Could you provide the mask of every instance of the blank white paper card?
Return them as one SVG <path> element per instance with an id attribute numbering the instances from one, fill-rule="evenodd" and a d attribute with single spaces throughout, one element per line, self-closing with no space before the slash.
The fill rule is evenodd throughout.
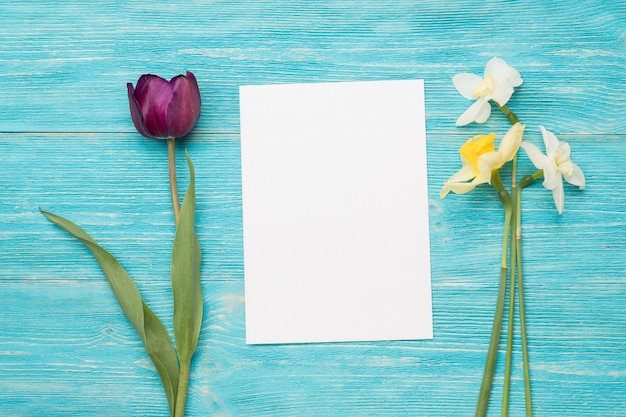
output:
<path id="1" fill-rule="evenodd" d="M 246 343 L 254 344 L 431 339 L 433 338 L 424 99 L 424 80 L 404 80 L 246 86 L 240 87 L 241 147 L 244 243 Z"/>

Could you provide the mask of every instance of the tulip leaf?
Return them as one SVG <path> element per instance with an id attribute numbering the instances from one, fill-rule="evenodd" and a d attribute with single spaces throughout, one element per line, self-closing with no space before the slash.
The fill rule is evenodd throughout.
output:
<path id="1" fill-rule="evenodd" d="M 190 172 L 190 183 L 183 201 L 176 231 L 172 253 L 171 276 L 174 304 L 174 331 L 176 346 L 181 364 L 189 363 L 196 349 L 202 320 L 203 306 L 200 277 L 201 249 L 195 230 L 195 208 L 196 204 L 195 187 L 195 177 L 194 168 L 190 157 L 186 154 Z"/>
<path id="2" fill-rule="evenodd" d="M 162 380 L 172 415 L 175 407 L 179 375 L 179 366 L 175 350 L 168 332 L 162 323 L 142 299 L 136 286 L 131 278 L 114 256 L 104 249 L 80 227 L 66 219 L 40 209 L 41 213 L 54 223 L 82 242 L 90 251 L 98 262 L 108 281 L 123 311 L 139 335 Z"/>

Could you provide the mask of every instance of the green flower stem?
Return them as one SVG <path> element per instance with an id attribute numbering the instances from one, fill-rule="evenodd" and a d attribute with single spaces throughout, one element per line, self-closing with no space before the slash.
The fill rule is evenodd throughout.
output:
<path id="1" fill-rule="evenodd" d="M 511 124 L 512 125 L 513 125 L 519 122 L 519 120 L 517 116 L 505 105 L 500 105 L 496 102 L 494 101 L 498 107 L 505 115 Z"/>
<path id="2" fill-rule="evenodd" d="M 530 381 L 530 376 L 526 324 L 525 315 L 524 293 L 522 260 L 521 221 L 521 193 L 523 188 L 543 176 L 543 171 L 539 170 L 533 174 L 523 177 L 516 192 L 517 195 L 515 207 L 516 217 L 515 223 L 516 233 L 516 242 L 515 246 L 518 260 L 517 265 L 519 301 L 520 325 L 522 347 L 523 367 L 525 399 L 525 408 L 527 417 L 532 417 L 532 403 Z"/>
<path id="3" fill-rule="evenodd" d="M 520 262 L 520 258 L 517 258 L 517 252 L 516 248 L 517 240 L 517 228 L 513 227 L 511 231 L 510 270 L 510 284 L 508 321 L 507 334 L 506 360 L 505 365 L 504 385 L 502 407 L 502 416 L 504 417 L 508 415 L 512 358 L 514 326 L 515 306 L 516 270 L 516 264 Z M 516 191 L 516 187 L 513 186 L 511 191 L 512 201 L 512 208 L 511 225 L 517 225 L 519 213 L 516 209 L 519 201 L 519 195 Z"/>
<path id="4" fill-rule="evenodd" d="M 176 176 L 175 146 L 175 138 L 171 137 L 167 138 L 168 156 L 168 164 L 170 187 L 173 211 L 174 215 L 175 222 L 177 225 L 180 213 L 180 204 Z"/>
<path id="5" fill-rule="evenodd" d="M 512 359 L 514 325 L 515 307 L 515 303 L 516 259 L 516 254 L 515 245 L 516 241 L 511 235 L 510 266 L 511 264 L 510 272 L 508 325 L 507 328 L 507 341 L 505 369 L 502 409 L 502 416 L 506 417 L 508 413 L 510 390 L 511 367 Z M 518 213 L 515 210 L 518 195 L 515 191 L 516 189 L 517 167 L 517 154 L 512 161 L 512 168 L 511 179 L 512 183 L 511 192 L 511 199 L 512 213 L 511 224 L 515 226 Z M 511 231 L 512 235 L 515 231 L 514 229 Z"/>
<path id="6" fill-rule="evenodd" d="M 504 187 L 501 179 L 498 170 L 494 170 L 492 173 L 491 182 L 494 187 L 497 190 L 499 198 L 505 210 L 506 211 L 510 212 L 512 208 L 511 203 L 511 198 L 509 194 Z M 504 245 L 504 253 L 506 253 L 506 249 L 509 245 Z M 504 255 L 504 261 L 504 266 L 506 266 L 506 255 Z"/>
<path id="7" fill-rule="evenodd" d="M 193 355 L 196 349 L 201 327 L 203 308 L 200 271 L 202 254 L 199 241 L 195 231 L 195 209 L 196 205 L 195 184 L 195 171 L 190 157 L 186 155 L 189 168 L 190 182 L 182 204 L 172 250 L 171 279 L 174 302 L 173 327 L 179 363 L 179 375 L 174 417 L 180 417 L 184 416 L 190 374 L 190 366 Z"/>
<path id="8" fill-rule="evenodd" d="M 190 373 L 190 365 L 191 361 L 181 361 L 180 366 L 180 370 L 179 379 L 176 402 L 174 417 L 183 417 L 185 413 L 187 393 Z"/>
<path id="9" fill-rule="evenodd" d="M 543 170 L 539 170 L 534 173 L 530 175 L 523 176 L 519 183 L 518 189 L 520 194 L 521 194 L 521 189 L 529 185 L 536 180 L 542 178 L 543 176 Z"/>
<path id="10" fill-rule="evenodd" d="M 508 270 L 506 266 L 501 266 L 498 294 L 491 335 L 486 362 L 478 400 L 475 413 L 475 417 L 482 417 L 486 416 L 489 399 L 495 368 L 503 316 L 506 285 Z M 510 221 L 510 212 L 507 212 L 505 219 L 505 239 L 508 239 L 508 232 Z"/>
<path id="11" fill-rule="evenodd" d="M 500 274 L 499 286 L 490 341 L 481 385 L 475 413 L 475 417 L 482 417 L 486 416 L 495 368 L 502 324 L 504 308 L 508 270 L 507 261 L 507 253 L 512 214 L 510 196 L 503 186 L 498 171 L 492 172 L 492 183 L 497 190 L 505 211 L 505 218 L 503 230 L 503 245 Z"/>

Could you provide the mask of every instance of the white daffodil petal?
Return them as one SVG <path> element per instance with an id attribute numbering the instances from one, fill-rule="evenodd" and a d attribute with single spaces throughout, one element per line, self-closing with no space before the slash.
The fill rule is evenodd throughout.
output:
<path id="1" fill-rule="evenodd" d="M 497 57 L 492 57 L 488 62 L 485 67 L 484 74 L 485 76 L 490 75 L 494 76 L 501 75 L 503 71 L 505 71 L 508 66 L 505 61 Z"/>
<path id="2" fill-rule="evenodd" d="M 571 149 L 569 143 L 560 141 L 559 142 L 557 138 L 558 144 L 557 150 L 559 150 L 560 157 L 563 158 L 569 159 L 571 154 Z"/>
<path id="3" fill-rule="evenodd" d="M 552 188 L 552 193 L 553 197 L 558 213 L 561 214 L 564 210 L 564 194 L 563 185 L 561 181 L 558 186 L 553 189 Z"/>
<path id="4" fill-rule="evenodd" d="M 444 199 L 451 191 L 457 194 L 462 194 L 466 193 L 470 191 L 476 187 L 467 182 L 461 182 L 459 183 L 445 183 L 444 186 L 440 192 L 440 199 Z"/>
<path id="5" fill-rule="evenodd" d="M 579 186 L 582 190 L 585 186 L 585 178 L 581 169 L 570 160 L 570 148 L 568 143 L 559 141 L 554 134 L 548 131 L 542 126 L 540 127 L 546 148 L 547 155 L 541 154 L 537 147 L 527 142 L 522 142 L 521 146 L 525 149 L 530 159 L 537 168 L 542 169 L 544 178 L 543 185 L 548 189 L 552 190 L 553 200 L 560 215 L 564 209 L 564 194 L 563 179 L 572 184 Z"/>
<path id="6" fill-rule="evenodd" d="M 513 94 L 514 90 L 513 86 L 507 81 L 502 81 L 498 80 L 498 84 L 490 96 L 495 102 L 502 106 L 506 104 L 509 100 Z"/>
<path id="7" fill-rule="evenodd" d="M 548 189 L 553 190 L 559 186 L 563 187 L 562 186 L 562 176 L 560 172 L 556 168 L 552 163 L 547 163 L 543 169 L 543 173 L 544 177 L 543 186 Z"/>
<path id="8" fill-rule="evenodd" d="M 457 91 L 465 98 L 471 100 L 476 100 L 477 97 L 473 94 L 475 87 L 480 83 L 482 79 L 477 75 L 469 73 L 462 73 L 455 75 L 452 79 L 453 83 Z"/>
<path id="9" fill-rule="evenodd" d="M 492 171 L 499 168 L 505 163 L 500 152 L 487 152 L 479 157 L 477 161 L 478 168 L 479 172 L 476 178 L 481 178 L 485 182 L 491 183 L 491 179 Z"/>
<path id="10" fill-rule="evenodd" d="M 505 163 L 513 159 L 517 153 L 519 148 L 522 141 L 525 125 L 518 123 L 512 126 L 503 138 L 499 146 L 498 150 L 501 154 Z"/>
<path id="11" fill-rule="evenodd" d="M 489 102 L 488 101 L 484 101 L 484 105 L 481 106 L 478 113 L 476 115 L 474 119 L 475 122 L 481 124 L 479 123 L 483 123 L 490 117 L 491 111 L 491 106 Z M 482 98 L 478 100 L 484 100 Z"/>
<path id="12" fill-rule="evenodd" d="M 468 192 L 474 189 L 477 185 L 485 183 L 485 181 L 475 179 L 475 180 L 471 182 L 467 182 L 447 183 L 446 185 L 450 190 L 457 194 L 463 194 Z"/>
<path id="13" fill-rule="evenodd" d="M 450 191 L 454 191 L 455 193 L 460 194 L 467 192 L 474 188 L 475 186 L 468 188 L 469 184 L 468 181 L 476 177 L 477 173 L 475 171 L 474 167 L 468 163 L 464 160 L 463 162 L 464 164 L 462 168 L 454 174 L 445 182 L 443 187 L 440 192 L 440 198 L 442 199 L 446 197 Z M 460 190 L 464 190 L 466 191 L 458 192 Z"/>
<path id="14" fill-rule="evenodd" d="M 490 104 L 483 98 L 480 98 L 475 102 L 458 118 L 456 122 L 456 126 L 463 126 L 468 124 L 474 121 L 477 121 L 477 118 L 480 114 L 482 122 L 483 122 L 489 117 L 491 110 Z M 486 114 L 486 116 L 483 121 L 484 114 Z"/>
<path id="15" fill-rule="evenodd" d="M 505 81 L 509 83 L 512 87 L 516 87 L 522 84 L 522 80 L 520 74 L 517 70 L 510 66 L 503 60 L 494 56 L 487 64 L 485 68 L 485 76 L 491 74 L 494 78 L 500 82 Z"/>
<path id="16" fill-rule="evenodd" d="M 523 83 L 523 79 L 521 77 L 520 73 L 515 69 L 511 67 L 509 67 L 507 77 L 509 81 L 513 87 L 517 87 L 521 85 Z"/>
<path id="17" fill-rule="evenodd" d="M 482 184 L 489 183 L 490 183 L 490 179 L 485 179 L 483 178 L 479 175 L 471 181 L 471 184 L 475 187 Z"/>
<path id="18" fill-rule="evenodd" d="M 447 180 L 446 182 L 455 182 L 468 181 L 474 178 L 477 174 L 475 171 L 474 167 L 468 164 L 464 166 Z"/>
<path id="19" fill-rule="evenodd" d="M 522 84 L 523 81 L 521 77 L 519 72 L 514 68 L 507 65 L 506 68 L 502 68 L 497 75 L 500 79 L 505 80 L 513 87 L 517 87 Z"/>
<path id="20" fill-rule="evenodd" d="M 584 189 L 586 184 L 585 182 L 585 178 L 584 174 L 577 164 L 572 163 L 572 167 L 573 171 L 571 175 L 564 175 L 564 179 L 569 183 L 573 185 L 577 186 L 581 189 Z"/>
<path id="21" fill-rule="evenodd" d="M 556 150 L 559 146 L 559 141 L 555 135 L 551 132 L 546 129 L 542 126 L 538 126 L 541 130 L 544 142 L 546 149 L 546 155 L 550 156 L 554 156 Z"/>
<path id="22" fill-rule="evenodd" d="M 452 191 L 458 194 L 462 194 L 472 190 L 475 186 L 472 185 L 468 182 L 446 182 L 442 188 L 440 192 L 440 198 L 443 199 Z"/>
<path id="23" fill-rule="evenodd" d="M 542 154 L 538 147 L 533 144 L 529 142 L 523 141 L 520 146 L 526 151 L 527 155 L 531 161 L 537 169 L 544 169 L 548 162 L 548 158 Z"/>
<path id="24" fill-rule="evenodd" d="M 445 186 L 440 190 L 440 199 L 444 199 L 450 192 L 451 191 L 449 187 L 447 185 L 443 185 Z"/>

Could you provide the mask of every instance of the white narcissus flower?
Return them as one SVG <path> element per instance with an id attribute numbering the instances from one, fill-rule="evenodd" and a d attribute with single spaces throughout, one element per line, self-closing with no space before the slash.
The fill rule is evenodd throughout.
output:
<path id="1" fill-rule="evenodd" d="M 460 116 L 456 122 L 456 126 L 461 126 L 466 125 L 472 122 L 481 123 L 485 122 L 489 117 L 491 113 L 491 106 L 489 101 L 493 100 L 502 106 L 508 102 L 514 91 L 514 87 L 521 85 L 523 81 L 518 71 L 511 67 L 502 59 L 494 57 L 487 64 L 484 71 L 484 78 L 474 74 L 468 73 L 462 73 L 458 74 L 453 77 L 453 83 L 458 92 L 464 97 L 475 102 Z"/>
<path id="2" fill-rule="evenodd" d="M 440 197 L 443 199 L 451 191 L 457 194 L 462 194 L 472 190 L 478 185 L 485 183 L 491 183 L 491 176 L 493 171 L 499 169 L 507 162 L 512 160 L 515 156 L 521 144 L 525 126 L 520 123 L 516 123 L 509 130 L 502 139 L 497 151 L 495 151 L 494 144 L 495 134 L 475 136 L 469 140 L 461 147 L 460 152 L 462 163 L 462 168 L 445 182 L 443 187 L 440 192 Z"/>
<path id="3" fill-rule="evenodd" d="M 559 141 L 555 135 L 547 130 L 543 126 L 539 126 L 541 130 L 546 150 L 546 155 L 542 154 L 540 150 L 534 145 L 528 142 L 522 142 L 521 147 L 524 149 L 536 168 L 543 170 L 544 180 L 543 184 L 545 188 L 551 190 L 558 213 L 561 214 L 564 209 L 564 196 L 563 179 L 569 183 L 577 186 L 581 189 L 585 189 L 585 178 L 581 169 L 574 163 L 570 160 L 570 147 L 568 143 Z"/>

